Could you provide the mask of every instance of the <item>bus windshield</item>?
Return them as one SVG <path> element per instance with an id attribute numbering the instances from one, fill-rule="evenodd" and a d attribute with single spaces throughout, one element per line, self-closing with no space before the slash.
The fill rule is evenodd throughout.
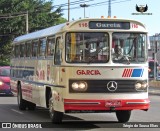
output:
<path id="1" fill-rule="evenodd" d="M 146 34 L 138 33 L 113 33 L 112 36 L 112 59 L 114 63 L 122 63 L 126 62 L 131 63 L 139 63 L 147 61 L 147 51 Z"/>
<path id="2" fill-rule="evenodd" d="M 81 33 L 77 32 L 79 33 L 67 33 L 66 36 L 66 62 L 71 63 L 104 63 L 108 62 L 109 58 L 109 35 L 106 33 L 98 32 L 100 33 L 95 32 L 97 33 L 90 32 L 86 33 Z"/>

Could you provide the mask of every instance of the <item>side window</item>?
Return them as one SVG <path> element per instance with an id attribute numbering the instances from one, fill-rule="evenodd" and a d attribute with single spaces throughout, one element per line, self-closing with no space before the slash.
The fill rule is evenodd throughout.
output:
<path id="1" fill-rule="evenodd" d="M 62 58 L 61 60 L 61 54 L 62 52 L 60 48 L 60 39 L 62 38 L 58 37 L 56 40 L 55 54 L 54 60 L 55 58 L 55 64 L 60 65 L 61 63 Z"/>
<path id="2" fill-rule="evenodd" d="M 31 55 L 32 48 L 31 43 L 32 42 L 28 42 L 24 45 L 26 46 L 26 57 L 30 57 Z"/>
<path id="3" fill-rule="evenodd" d="M 20 45 L 20 57 L 24 57 L 25 55 L 25 47 L 24 43 Z"/>
<path id="4" fill-rule="evenodd" d="M 32 44 L 32 57 L 37 57 L 38 55 L 38 39 L 37 41 L 33 41 Z"/>
<path id="5" fill-rule="evenodd" d="M 19 46 L 20 45 L 16 45 L 15 48 L 15 57 L 18 58 L 19 56 L 19 51 L 20 53 Z"/>
<path id="6" fill-rule="evenodd" d="M 40 39 L 39 50 L 39 56 L 45 56 L 46 42 L 46 38 L 42 39 Z"/>
<path id="7" fill-rule="evenodd" d="M 12 45 L 12 47 L 11 58 L 15 58 L 15 45 Z"/>
<path id="8" fill-rule="evenodd" d="M 55 38 L 48 38 L 47 47 L 47 51 L 46 49 L 47 55 L 48 56 L 53 56 L 54 52 Z"/>

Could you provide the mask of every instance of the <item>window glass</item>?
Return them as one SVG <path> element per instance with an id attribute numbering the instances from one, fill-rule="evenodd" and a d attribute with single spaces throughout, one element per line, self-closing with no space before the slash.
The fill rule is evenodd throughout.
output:
<path id="1" fill-rule="evenodd" d="M 55 58 L 54 56 L 55 60 L 55 64 L 60 65 L 61 63 L 61 58 L 62 52 L 60 48 L 60 43 L 61 45 L 60 41 L 60 37 L 58 37 L 56 41 L 56 46 L 55 50 L 56 48 L 55 53 Z"/>
<path id="2" fill-rule="evenodd" d="M 15 48 L 15 57 L 19 57 L 19 51 L 20 53 L 19 49 L 19 45 L 16 45 Z"/>
<path id="3" fill-rule="evenodd" d="M 15 58 L 15 45 L 12 45 L 12 49 L 11 54 L 10 53 L 11 58 Z"/>
<path id="4" fill-rule="evenodd" d="M 28 42 L 24 45 L 26 45 L 26 57 L 30 57 L 31 55 L 32 48 L 31 43 L 32 42 Z"/>
<path id="5" fill-rule="evenodd" d="M 20 45 L 20 57 L 24 57 L 25 51 L 25 47 L 24 43 Z"/>
<path id="6" fill-rule="evenodd" d="M 34 57 L 38 56 L 38 41 L 33 41 L 32 44 L 32 57 Z"/>
<path id="7" fill-rule="evenodd" d="M 145 62 L 147 59 L 147 51 L 146 34 L 138 33 L 113 33 L 112 40 L 112 58 L 113 62 L 118 63 L 116 62 L 121 63 L 126 62 L 130 63 L 132 62 L 136 63 L 141 62 Z"/>
<path id="8" fill-rule="evenodd" d="M 48 39 L 47 48 L 47 56 L 53 56 L 54 52 L 55 38 L 50 38 Z"/>
<path id="9" fill-rule="evenodd" d="M 39 56 L 45 56 L 46 43 L 46 38 L 42 39 L 40 39 L 40 43 L 39 52 Z"/>
<path id="10" fill-rule="evenodd" d="M 66 62 L 73 63 L 105 63 L 109 61 L 109 35 L 106 33 L 99 32 L 99 33 L 90 32 L 86 33 L 86 32 L 84 33 L 67 33 L 66 36 Z"/>

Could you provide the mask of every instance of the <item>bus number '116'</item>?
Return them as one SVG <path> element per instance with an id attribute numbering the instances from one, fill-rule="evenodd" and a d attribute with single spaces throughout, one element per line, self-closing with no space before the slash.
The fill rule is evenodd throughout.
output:
<path id="1" fill-rule="evenodd" d="M 88 23 L 79 23 L 79 27 L 88 27 Z"/>

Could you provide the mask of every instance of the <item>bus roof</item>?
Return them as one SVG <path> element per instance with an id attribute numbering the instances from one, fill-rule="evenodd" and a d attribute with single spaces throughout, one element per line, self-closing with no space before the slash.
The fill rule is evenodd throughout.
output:
<path id="1" fill-rule="evenodd" d="M 120 22 L 118 21 L 125 22 L 135 22 L 142 26 L 144 29 L 145 27 L 141 22 L 134 20 L 129 19 L 125 19 L 109 18 L 84 18 L 86 19 L 81 19 L 69 22 L 67 23 L 69 24 L 65 23 L 58 25 L 54 26 L 44 29 L 34 32 L 20 36 L 14 39 L 13 43 L 17 43 L 29 40 L 41 38 L 49 36 L 54 35 L 60 31 L 62 31 L 62 29 L 65 29 L 65 26 L 68 28 L 72 27 L 79 22 L 86 21 L 112 21 L 117 22 L 115 21 Z"/>
<path id="2" fill-rule="evenodd" d="M 30 40 L 36 38 L 40 38 L 52 35 L 57 33 L 60 29 L 64 27 L 65 23 L 62 24 L 54 26 L 44 29 L 34 32 L 20 36 L 14 39 L 13 43 L 22 42 L 20 41 Z"/>

